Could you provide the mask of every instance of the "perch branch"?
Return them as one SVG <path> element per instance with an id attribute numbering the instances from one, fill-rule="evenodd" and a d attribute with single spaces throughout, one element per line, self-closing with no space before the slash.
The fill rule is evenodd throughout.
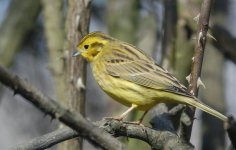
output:
<path id="1" fill-rule="evenodd" d="M 175 133 L 166 130 L 162 130 L 158 131 L 148 127 L 145 127 L 128 123 L 123 123 L 116 120 L 112 120 L 108 121 L 107 120 L 104 120 L 97 122 L 100 128 L 102 128 L 109 133 L 116 137 L 122 136 L 129 137 L 141 140 L 146 142 L 151 146 L 152 150 L 167 149 L 176 149 L 189 150 L 194 149 L 192 145 L 188 143 L 187 143 L 182 139 Z"/>
<path id="2" fill-rule="evenodd" d="M 141 140 L 146 142 L 151 146 L 153 150 L 160 149 L 168 148 L 169 149 L 176 149 L 189 150 L 194 149 L 193 146 L 187 143 L 178 137 L 176 134 L 169 131 L 157 131 L 148 127 L 145 127 L 128 123 L 120 122 L 116 120 L 100 120 L 102 121 L 95 122 L 95 125 L 116 137 L 124 136 L 125 137 L 129 137 Z M 82 135 L 69 128 L 63 128 L 57 130 L 53 132 L 34 139 L 28 142 L 18 145 L 11 149 L 12 150 L 21 150 L 25 149 L 29 150 L 38 149 L 43 149 L 48 148 L 60 142 L 71 139 Z"/>
<path id="3" fill-rule="evenodd" d="M 45 135 L 46 136 L 36 138 L 36 140 L 32 140 L 27 144 L 20 145 L 23 146 L 29 146 L 38 142 L 39 146 L 51 146 L 65 140 L 72 138 L 76 136 L 80 136 L 84 137 L 89 140 L 89 141 L 98 145 L 104 149 L 125 149 L 124 145 L 122 144 L 116 139 L 104 132 L 104 130 L 109 133 L 116 137 L 121 136 L 125 136 L 142 140 L 150 144 L 153 149 L 157 149 L 165 147 L 180 147 L 183 149 L 194 149 L 191 145 L 187 143 L 176 134 L 165 130 L 161 131 L 157 131 L 148 127 L 144 127 L 137 125 L 126 123 L 121 122 L 114 120 L 103 120 L 95 123 L 95 125 L 88 121 L 83 118 L 79 113 L 75 113 L 71 111 L 65 109 L 59 104 L 55 101 L 44 95 L 35 89 L 29 84 L 24 81 L 17 76 L 10 73 L 0 65 L 0 82 L 1 82 L 8 87 L 14 90 L 15 94 L 19 94 L 29 101 L 35 106 L 45 113 L 57 118 L 62 122 L 77 131 L 77 133 L 67 131 L 68 134 L 66 134 L 61 137 L 57 134 L 62 133 L 62 132 L 58 130 L 53 133 Z M 52 139 L 47 143 L 39 140 L 45 138 Z M 58 138 L 58 139 L 49 138 L 54 136 Z M 97 128 L 96 125 L 103 129 L 103 130 Z"/>
<path id="4" fill-rule="evenodd" d="M 29 84 L 25 81 L 21 79 L 16 75 L 14 75 L 8 72 L 5 68 L 0 65 L 0 82 L 1 82 L 6 86 L 10 88 L 14 91 L 14 94 L 19 94 L 27 100 L 31 102 L 31 103 L 42 111 L 54 118 L 58 118 L 57 119 L 73 129 L 80 133 L 82 137 L 86 138 L 88 140 L 104 149 L 125 149 L 124 145 L 122 144 L 116 139 L 96 127 L 90 122 L 82 117 L 81 114 L 73 112 L 67 109 L 66 109 L 60 104 L 54 100 L 44 95 L 39 91 L 34 88 Z"/>

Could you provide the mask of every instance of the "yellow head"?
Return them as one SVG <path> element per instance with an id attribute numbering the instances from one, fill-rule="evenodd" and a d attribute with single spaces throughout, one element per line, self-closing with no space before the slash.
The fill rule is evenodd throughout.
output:
<path id="1" fill-rule="evenodd" d="M 82 55 L 87 61 L 92 62 L 98 55 L 102 50 L 105 45 L 109 42 L 114 40 L 113 38 L 107 35 L 100 32 L 92 32 L 84 37 L 80 42 L 77 47 L 77 52 L 72 56 Z"/>

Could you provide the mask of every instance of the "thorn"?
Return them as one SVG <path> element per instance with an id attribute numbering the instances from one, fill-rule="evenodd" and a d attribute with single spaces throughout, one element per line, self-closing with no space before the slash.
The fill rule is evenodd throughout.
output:
<path id="1" fill-rule="evenodd" d="M 17 93 L 18 95 L 18 86 L 14 85 L 13 90 L 13 95 L 14 97 Z"/>
<path id="2" fill-rule="evenodd" d="M 43 118 L 47 118 L 48 115 L 51 123 L 52 123 L 52 122 L 54 119 L 53 115 L 47 114 L 48 113 L 43 113 Z"/>
<path id="3" fill-rule="evenodd" d="M 192 19 L 197 22 L 197 25 L 199 23 L 200 13 L 195 17 Z"/>
<path id="4" fill-rule="evenodd" d="M 194 96 L 193 90 L 191 90 L 190 93 Z"/>
<path id="5" fill-rule="evenodd" d="M 202 30 L 201 32 L 200 30 L 198 37 L 198 45 L 202 44 L 200 43 L 203 36 Z"/>
<path id="6" fill-rule="evenodd" d="M 214 37 L 209 33 L 207 33 L 207 36 L 212 39 L 216 41 L 218 41 L 214 38 L 216 37 Z"/>
<path id="7" fill-rule="evenodd" d="M 186 78 L 186 79 L 188 82 L 188 84 L 190 84 L 191 74 L 191 72 Z"/>
<path id="8" fill-rule="evenodd" d="M 199 76 L 197 83 L 197 85 L 198 89 L 200 85 L 204 87 L 205 88 L 206 88 L 203 82 L 202 82 L 200 77 Z"/>
<path id="9" fill-rule="evenodd" d="M 76 86 L 78 90 L 83 89 L 84 91 L 85 87 L 85 86 L 83 82 L 81 77 L 79 77 L 77 81 Z"/>
<path id="10" fill-rule="evenodd" d="M 77 14 L 76 17 L 75 21 L 76 19 L 76 26 L 78 27 L 80 20 L 80 15 Z"/>
<path id="11" fill-rule="evenodd" d="M 191 72 L 187 77 L 186 75 L 186 79 L 190 85 Z"/>
<path id="12" fill-rule="evenodd" d="M 53 122 L 54 118 L 55 117 L 51 117 L 50 120 L 51 124 Z"/>

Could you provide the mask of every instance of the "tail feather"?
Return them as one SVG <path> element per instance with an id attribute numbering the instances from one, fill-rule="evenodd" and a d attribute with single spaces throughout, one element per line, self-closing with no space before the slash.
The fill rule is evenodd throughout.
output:
<path id="1" fill-rule="evenodd" d="M 195 107 L 201 110 L 214 116 L 222 120 L 223 121 L 227 121 L 228 118 L 224 115 L 208 106 L 207 105 L 202 103 L 196 98 L 197 99 L 190 98 L 190 100 L 185 101 L 187 104 Z"/>

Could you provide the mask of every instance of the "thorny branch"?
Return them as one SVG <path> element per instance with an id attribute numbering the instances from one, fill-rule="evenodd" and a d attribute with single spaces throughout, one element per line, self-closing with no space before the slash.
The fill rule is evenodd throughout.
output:
<path id="1" fill-rule="evenodd" d="M 57 102 L 44 95 L 39 91 L 35 90 L 32 86 L 21 79 L 17 76 L 10 73 L 5 69 L 0 65 L 0 82 L 1 82 L 8 87 L 14 90 L 15 94 L 19 94 L 29 101 L 35 106 L 44 112 L 58 119 L 79 133 L 70 132 L 61 137 L 57 134 L 61 135 L 61 131 L 56 132 L 34 139 L 28 143 L 19 146 L 24 146 L 31 147 L 32 145 L 42 147 L 49 147 L 62 141 L 72 138 L 76 136 L 81 136 L 87 139 L 91 142 L 94 143 L 104 149 L 125 149 L 124 145 L 122 144 L 116 139 L 96 127 L 97 125 L 100 128 L 116 137 L 121 136 L 125 136 L 142 140 L 148 143 L 154 149 L 161 149 L 164 147 L 174 148 L 178 147 L 182 149 L 193 149 L 193 147 L 182 139 L 175 133 L 171 131 L 166 130 L 160 131 L 155 130 L 148 127 L 144 127 L 128 123 L 125 123 L 114 120 L 103 120 L 95 123 L 95 125 L 85 119 L 79 114 L 68 110 L 64 108 Z M 52 140 L 46 142 L 43 138 L 47 138 Z M 57 139 L 52 139 L 51 136 L 57 137 Z"/>
<path id="2" fill-rule="evenodd" d="M 116 137 L 122 136 L 129 137 L 141 140 L 146 142 L 150 145 L 153 150 L 160 149 L 168 148 L 169 149 L 176 149 L 189 150 L 194 149 L 193 146 L 187 143 L 178 137 L 176 134 L 169 131 L 157 131 L 148 127 L 145 127 L 128 123 L 121 122 L 114 120 L 100 120 L 102 121 L 95 122 L 96 126 L 97 126 L 102 129 Z M 69 128 L 63 128 L 39 137 L 37 137 L 25 143 L 16 146 L 11 149 L 12 150 L 23 150 L 44 149 L 48 148 L 60 142 L 81 136 L 80 134 Z"/>
<path id="3" fill-rule="evenodd" d="M 198 83 L 200 79 L 204 53 L 207 38 L 207 34 L 209 26 L 209 21 L 211 8 L 213 0 L 204 0 L 202 4 L 199 21 L 199 24 L 196 43 L 195 44 L 195 48 L 194 55 L 192 61 L 193 61 L 192 66 L 192 70 L 191 70 L 189 87 L 188 89 L 190 93 L 196 96 L 198 95 L 198 89 L 199 83 Z M 225 128 L 227 131 L 230 139 L 234 147 L 235 147 L 236 143 L 234 136 L 236 133 L 236 123 L 233 117 L 232 116 L 228 118 L 230 119 L 225 123 Z M 190 117 L 192 120 L 191 125 L 187 126 L 184 126 L 184 138 L 188 141 L 190 140 L 193 121 L 195 110 L 196 109 L 192 108 L 188 107 L 186 111 L 186 112 Z"/>
<path id="4" fill-rule="evenodd" d="M 197 35 L 197 39 L 195 43 L 195 46 L 194 55 L 192 59 L 192 66 L 188 91 L 195 96 L 199 95 L 198 94 L 198 82 L 200 79 L 202 66 L 205 48 L 209 23 L 210 14 L 213 1 L 214 0 L 203 0 L 202 7 L 201 5 L 201 10 L 200 14 L 199 23 Z M 189 141 L 191 136 L 191 132 L 192 128 L 193 120 L 195 112 L 195 108 L 189 107 L 186 110 L 186 112 L 192 120 L 192 121 L 191 125 L 184 127 L 184 135 L 186 140 Z"/>
<path id="5" fill-rule="evenodd" d="M 67 37 L 65 41 L 64 48 L 64 66 L 63 68 L 65 72 L 63 76 L 67 90 L 63 92 L 63 96 L 67 96 L 67 99 L 62 99 L 64 104 L 71 110 L 79 113 L 83 116 L 85 116 L 85 105 L 86 97 L 85 99 L 86 91 L 85 87 L 86 83 L 86 61 L 80 57 L 76 58 L 72 58 L 71 55 L 76 48 L 78 43 L 84 35 L 88 33 L 90 17 L 91 1 L 89 0 L 68 0 L 68 7 L 66 21 L 66 29 L 65 27 Z M 83 142 L 81 138 L 76 140 L 72 140 L 62 144 L 57 150 L 62 150 L 70 148 L 74 150 L 80 150 L 83 146 Z"/>
<path id="6" fill-rule="evenodd" d="M 104 149 L 110 149 L 114 150 L 119 149 L 125 149 L 125 146 L 120 142 L 119 141 L 108 134 L 104 132 L 95 126 L 89 121 L 85 119 L 78 113 L 76 113 L 64 108 L 63 106 L 56 101 L 46 96 L 39 91 L 34 88 L 29 84 L 25 81 L 21 79 L 16 75 L 9 73 L 6 69 L 1 66 L 0 67 L 0 82 L 1 82 L 6 86 L 10 88 L 14 91 L 14 94 L 19 94 L 27 100 L 31 102 L 31 103 L 42 111 L 54 118 L 56 118 L 60 121 L 73 129 L 81 134 L 81 136 L 85 138 L 96 145 Z"/>

